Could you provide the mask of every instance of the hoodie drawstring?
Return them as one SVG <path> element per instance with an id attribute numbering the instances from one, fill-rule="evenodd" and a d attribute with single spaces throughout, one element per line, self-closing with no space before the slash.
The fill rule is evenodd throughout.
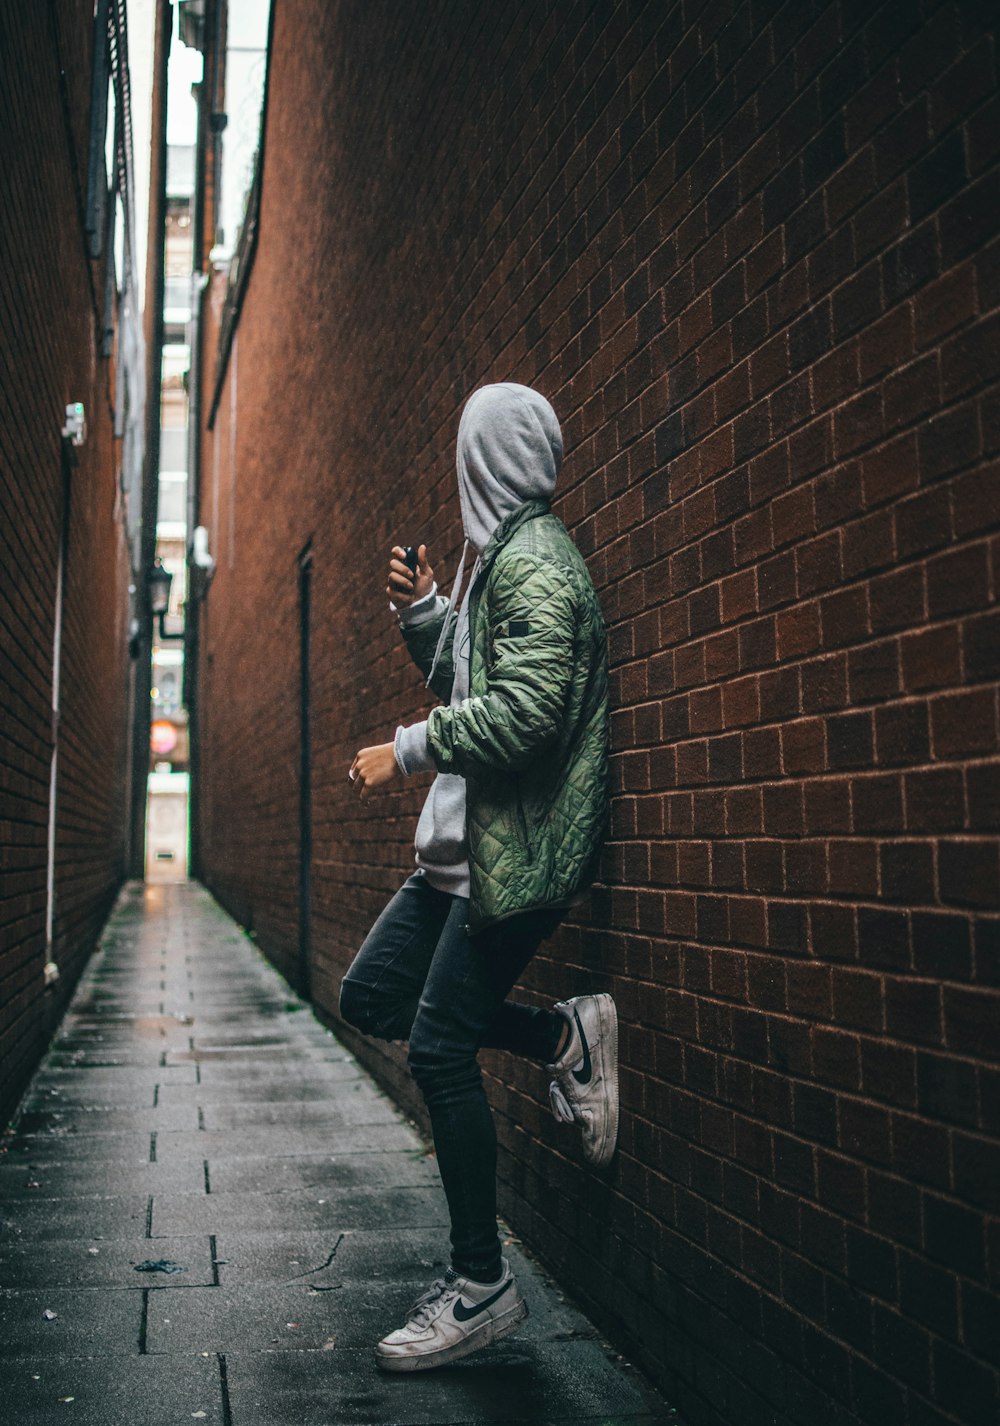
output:
<path id="1" fill-rule="evenodd" d="M 451 620 L 462 584 L 466 557 L 470 542 L 466 537 L 463 547 L 457 571 L 451 588 L 449 602 L 437 643 L 429 674 L 425 683 L 425 687 L 430 685 L 435 673 L 442 651 Z M 470 581 L 470 588 L 480 566 L 480 559 L 478 554 Z"/>

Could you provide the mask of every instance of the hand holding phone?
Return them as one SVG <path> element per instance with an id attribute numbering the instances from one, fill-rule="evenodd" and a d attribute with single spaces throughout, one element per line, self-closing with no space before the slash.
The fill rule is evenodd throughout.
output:
<path id="1" fill-rule="evenodd" d="M 407 607 L 430 592 L 434 582 L 433 570 L 427 559 L 426 545 L 397 547 L 392 548 L 386 592 L 396 607 Z"/>

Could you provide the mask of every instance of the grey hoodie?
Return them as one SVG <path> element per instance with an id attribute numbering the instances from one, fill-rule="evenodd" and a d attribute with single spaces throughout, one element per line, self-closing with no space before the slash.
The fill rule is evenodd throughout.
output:
<path id="1" fill-rule="evenodd" d="M 459 610 L 453 645 L 454 678 L 450 702 L 454 707 L 469 696 L 469 595 L 481 568 L 481 557 L 497 524 L 529 499 L 552 497 L 563 451 L 561 431 L 552 407 L 541 394 L 523 385 L 507 382 L 481 387 L 470 396 L 464 408 L 458 432 L 456 462 L 465 541 L 449 602 L 437 593 L 436 585 L 426 597 L 399 613 L 400 624 L 420 623 L 445 613 L 442 638 L 459 593 L 469 544 L 477 555 Z M 416 862 L 433 885 L 454 895 L 469 896 L 469 872 L 466 841 L 465 780 L 461 775 L 438 773 L 425 801 L 415 834 Z M 426 741 L 426 721 L 395 730 L 396 763 L 405 776 L 435 767 Z"/>

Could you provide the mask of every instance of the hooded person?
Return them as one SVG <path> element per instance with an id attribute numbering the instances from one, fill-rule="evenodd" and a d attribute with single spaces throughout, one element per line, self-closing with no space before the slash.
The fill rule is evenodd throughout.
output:
<path id="1" fill-rule="evenodd" d="M 465 541 L 448 600 L 439 593 L 423 546 L 414 572 L 396 546 L 390 564 L 389 593 L 407 648 L 441 703 L 419 722 L 397 728 L 393 742 L 359 750 L 348 774 L 362 799 L 400 774 L 435 773 L 416 828 L 415 869 L 379 917 L 341 983 L 340 1014 L 355 1028 L 387 1040 L 409 1040 L 409 1068 L 427 1103 L 451 1219 L 452 1265 L 413 1306 L 404 1326 L 377 1343 L 376 1360 L 387 1371 L 413 1371 L 460 1357 L 512 1331 L 528 1312 L 496 1236 L 496 1134 L 476 1056 L 487 1045 L 530 1057 L 548 1067 L 553 1113 L 582 1131 L 583 1157 L 598 1168 L 611 1160 L 618 1134 L 617 1015 L 609 993 L 577 996 L 546 1010 L 505 999 L 535 952 L 585 890 L 595 871 L 608 817 L 608 673 L 605 625 L 586 565 L 550 504 L 564 451 L 559 423 L 547 398 L 527 386 L 507 382 L 480 387 L 467 399 L 458 430 L 456 467 Z M 463 578 L 470 548 L 475 556 L 463 594 Z"/>

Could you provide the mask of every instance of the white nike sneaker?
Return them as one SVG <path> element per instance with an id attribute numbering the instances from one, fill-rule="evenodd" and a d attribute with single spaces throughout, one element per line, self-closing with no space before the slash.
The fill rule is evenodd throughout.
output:
<path id="1" fill-rule="evenodd" d="M 554 1008 L 570 1024 L 570 1038 L 562 1054 L 548 1069 L 554 1077 L 549 1090 L 552 1109 L 557 1121 L 581 1125 L 584 1157 L 597 1168 L 606 1165 L 614 1154 L 618 1136 L 619 1106 L 617 1057 L 617 1011 L 610 993 L 578 997 L 556 1004 Z"/>
<path id="2" fill-rule="evenodd" d="M 402 1372 L 433 1368 L 479 1350 L 511 1332 L 528 1316 L 528 1308 L 519 1291 L 508 1261 L 502 1259 L 502 1277 L 493 1284 L 482 1284 L 457 1274 L 451 1267 L 410 1308 L 405 1325 L 382 1339 L 375 1348 L 376 1363 L 385 1371 Z"/>

